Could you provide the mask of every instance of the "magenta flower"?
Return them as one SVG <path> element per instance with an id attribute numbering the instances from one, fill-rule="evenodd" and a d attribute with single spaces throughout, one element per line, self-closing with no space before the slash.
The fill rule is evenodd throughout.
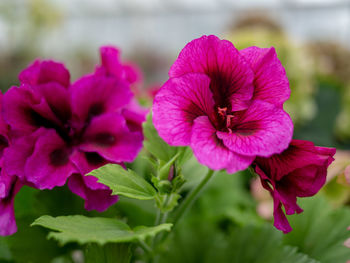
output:
<path id="1" fill-rule="evenodd" d="M 9 131 L 8 126 L 3 119 L 0 115 L 0 175 L 0 234 L 1 236 L 14 234 L 17 230 L 14 212 L 14 198 L 17 193 L 20 189 L 22 185 L 16 176 L 10 176 L 2 170 L 3 159 L 3 155 L 4 149 L 8 147 L 9 143 L 8 132 Z M 3 97 L 0 92 L 0 111 L 2 111 L 3 105 L 2 106 Z"/>
<path id="2" fill-rule="evenodd" d="M 264 158 L 260 157 L 256 158 L 252 166 L 256 172 L 260 177 L 263 187 L 270 192 L 274 200 L 274 226 L 285 233 L 289 233 L 292 229 L 282 209 L 283 204 L 286 214 L 289 215 L 296 213 L 300 213 L 303 211 L 297 204 L 297 197 L 307 197 L 315 195 L 326 182 L 327 168 L 334 160 L 335 148 L 316 147 L 311 141 L 292 140 L 287 150 L 280 154 L 276 154 L 268 158 Z"/>
<path id="3" fill-rule="evenodd" d="M 154 124 L 160 136 L 168 143 L 175 146 L 190 146 L 199 162 L 214 170 L 225 169 L 231 173 L 247 168 L 252 163 L 256 156 L 268 156 L 281 152 L 288 147 L 292 137 L 293 127 L 290 117 L 282 108 L 283 103 L 289 96 L 290 90 L 285 72 L 273 49 L 264 49 L 252 47 L 239 52 L 230 41 L 220 40 L 214 36 L 204 36 L 187 44 L 171 68 L 169 73 L 170 79 L 164 84 L 155 97 L 153 108 L 153 118 Z"/>
<path id="4" fill-rule="evenodd" d="M 117 196 L 111 196 L 111 191 L 105 185 L 98 183 L 96 178 L 82 176 L 106 163 L 132 162 L 142 147 L 142 132 L 129 129 L 127 119 L 122 115 L 133 96 L 130 90 L 129 84 L 125 79 L 99 74 L 93 74 L 83 77 L 70 86 L 69 79 L 69 74 L 62 64 L 49 61 L 37 61 L 20 74 L 21 86 L 11 88 L 4 96 L 4 113 L 5 119 L 9 125 L 12 141 L 10 146 L 4 151 L 4 168 L 10 176 L 18 176 L 21 181 L 31 186 L 41 189 L 51 189 L 65 184 L 67 180 L 70 190 L 85 199 L 85 209 L 95 209 L 101 212 L 117 201 Z"/>
<path id="5" fill-rule="evenodd" d="M 15 219 L 14 208 L 14 198 L 22 186 L 21 182 L 19 180 L 16 176 L 9 176 L 1 169 L 0 176 L 0 235 L 2 236 L 11 235 L 17 231 L 17 227 Z"/>
<path id="6" fill-rule="evenodd" d="M 126 63 L 122 64 L 120 60 L 120 53 L 118 49 L 112 46 L 104 46 L 100 48 L 101 65 L 96 68 L 95 74 L 98 75 L 113 77 L 117 79 L 122 79 L 127 82 L 131 85 L 137 85 L 142 81 L 142 77 L 141 70 L 137 66 L 132 63 Z M 148 109 L 143 108 L 138 104 L 134 98 L 122 109 L 122 114 L 126 120 L 128 126 L 131 131 L 138 131 L 142 132 L 142 124 L 145 120 Z"/>

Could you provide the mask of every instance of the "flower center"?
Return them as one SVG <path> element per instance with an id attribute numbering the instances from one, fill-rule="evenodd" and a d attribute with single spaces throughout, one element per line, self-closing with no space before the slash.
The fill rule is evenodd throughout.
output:
<path id="1" fill-rule="evenodd" d="M 228 114 L 227 109 L 227 107 L 222 107 L 224 108 L 218 107 L 217 106 L 217 111 L 219 118 L 220 125 L 223 129 L 229 131 L 227 132 L 232 133 L 232 127 L 234 115 L 231 113 Z"/>

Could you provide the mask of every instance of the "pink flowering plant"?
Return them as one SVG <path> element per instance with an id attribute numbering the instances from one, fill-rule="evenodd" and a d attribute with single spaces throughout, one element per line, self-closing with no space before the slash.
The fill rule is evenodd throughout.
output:
<path id="1" fill-rule="evenodd" d="M 57 195 L 67 196 L 67 190 L 84 200 L 84 210 L 102 213 L 77 212 L 42 214 L 32 224 L 32 229 L 50 229 L 49 238 L 57 241 L 68 250 L 68 243 L 81 245 L 75 248 L 87 262 L 184 262 L 179 253 L 171 254 L 172 248 L 184 246 L 189 238 L 181 239 L 181 228 L 191 233 L 190 221 L 181 220 L 184 215 L 202 215 L 198 204 L 205 201 L 208 207 L 195 225 L 200 228 L 207 218 L 212 218 L 220 227 L 227 219 L 245 227 L 250 223 L 262 224 L 262 218 L 246 204 L 253 201 L 244 188 L 252 176 L 260 179 L 261 185 L 271 196 L 275 228 L 285 233 L 293 231 L 287 216 L 303 212 L 303 205 L 298 204 L 298 198 L 315 196 L 326 183 L 328 166 L 334 161 L 335 148 L 317 147 L 310 141 L 292 139 L 294 131 L 292 120 L 283 107 L 291 92 L 287 75 L 274 48 L 251 47 L 238 51 L 230 41 L 211 35 L 193 40 L 184 47 L 170 69 L 169 78 L 155 94 L 152 109 L 142 108 L 134 94 L 142 80 L 139 69 L 132 63 L 121 62 L 119 50 L 112 46 L 100 47 L 101 62 L 94 71 L 72 82 L 68 71 L 63 64 L 49 60 L 36 60 L 19 74 L 19 85 L 11 87 L 0 99 L 1 114 L 0 123 L 0 235 L 4 236 L 21 234 L 21 229 L 16 224 L 15 198 L 22 190 L 37 189 L 46 192 L 56 191 Z M 283 245 L 278 233 L 268 228 L 269 232 L 257 230 L 233 231 L 237 236 L 231 246 L 236 246 L 240 236 L 251 233 L 252 243 L 243 247 L 259 246 L 253 236 L 271 235 L 278 252 L 268 260 L 258 262 L 283 262 L 278 259 L 290 255 L 287 262 L 315 262 L 312 258 Z M 223 198 L 219 200 L 205 198 L 193 205 L 205 186 L 216 178 L 226 178 L 218 189 Z M 204 248 L 202 261 L 198 255 L 186 262 L 214 262 Z M 236 250 L 239 256 L 235 262 L 251 262 Z M 245 207 L 250 213 L 231 209 L 236 206 Z M 212 247 L 218 251 L 223 248 L 213 241 Z M 232 262 L 227 259 L 217 257 L 215 262 Z M 244 177 L 243 181 L 236 181 L 231 189 L 230 182 Z M 229 206 L 221 210 L 222 199 Z M 212 230 L 209 225 L 205 228 L 208 234 Z M 74 200 L 75 196 L 68 193 L 69 199 Z M 236 199 L 231 198 L 231 193 L 236 193 Z"/>

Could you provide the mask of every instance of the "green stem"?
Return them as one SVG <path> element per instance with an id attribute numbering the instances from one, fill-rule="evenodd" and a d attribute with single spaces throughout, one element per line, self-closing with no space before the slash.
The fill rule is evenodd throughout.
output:
<path id="1" fill-rule="evenodd" d="M 175 226 L 189 207 L 190 207 L 197 198 L 199 195 L 199 194 L 211 178 L 213 176 L 214 172 L 213 170 L 209 169 L 206 175 L 198 185 L 194 188 L 192 190 L 186 198 L 185 200 L 180 206 L 176 214 L 175 215 L 173 222 L 174 227 Z"/>
<path id="2" fill-rule="evenodd" d="M 153 251 L 151 247 L 147 245 L 144 241 L 140 240 L 139 243 L 140 246 L 144 251 L 146 253 L 149 255 L 153 256 Z"/>
<path id="3" fill-rule="evenodd" d="M 157 209 L 156 218 L 155 222 L 155 226 L 159 225 L 161 218 L 161 213 L 160 209 Z"/>

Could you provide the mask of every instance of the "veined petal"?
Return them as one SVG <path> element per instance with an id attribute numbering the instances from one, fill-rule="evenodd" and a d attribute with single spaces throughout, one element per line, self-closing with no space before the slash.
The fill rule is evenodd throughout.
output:
<path id="1" fill-rule="evenodd" d="M 209 118 L 206 116 L 202 116 L 195 119 L 192 132 L 191 141 L 191 147 L 195 155 L 200 163 L 207 166 L 211 169 L 215 170 L 226 169 L 229 173 L 233 173 L 242 170 L 246 169 L 253 161 L 255 157 L 241 155 L 231 151 L 216 137 L 216 131 L 210 122 Z"/>
<path id="2" fill-rule="evenodd" d="M 96 152 L 103 157 L 113 162 L 132 162 L 136 157 L 142 146 L 142 134 L 139 132 L 130 132 L 123 116 L 117 113 L 111 113 L 99 116 L 92 119 L 83 136 L 83 143 L 79 147 L 80 150 L 88 152 Z"/>
<path id="3" fill-rule="evenodd" d="M 214 102 L 211 92 L 209 88 L 210 80 L 206 75 L 202 74 L 190 73 L 178 78 L 172 78 L 167 81 L 158 92 L 155 98 L 153 106 L 153 122 L 161 138 L 171 145 L 188 145 L 190 144 L 193 121 L 199 116 L 209 116 L 213 114 Z"/>
<path id="4" fill-rule="evenodd" d="M 233 111 L 245 109 L 249 106 L 249 102 L 253 95 L 254 88 L 253 84 L 254 74 L 249 65 L 232 43 L 226 40 L 221 40 L 215 36 L 211 35 L 196 39 L 187 44 L 180 53 L 178 58 L 171 67 L 169 74 L 170 78 L 181 76 L 188 73 L 203 73 L 209 76 L 211 80 L 210 86 L 215 102 L 218 106 L 231 105 Z"/>
<path id="5" fill-rule="evenodd" d="M 240 51 L 243 56 L 250 64 L 255 74 L 254 85 L 255 86 L 254 91 L 253 100 L 262 100 L 273 104 L 279 107 L 283 107 L 283 103 L 289 98 L 290 94 L 289 82 L 284 68 L 278 58 L 275 50 L 273 47 L 269 48 L 261 48 L 253 46 L 254 47 L 249 47 Z"/>
<path id="6" fill-rule="evenodd" d="M 243 155 L 248 155 L 269 156 L 276 153 L 280 153 L 287 148 L 292 138 L 293 132 L 293 124 L 288 114 L 281 109 L 269 103 L 257 100 L 235 121 L 237 122 L 232 129 L 232 133 L 218 131 L 217 135 L 230 150 Z"/>

